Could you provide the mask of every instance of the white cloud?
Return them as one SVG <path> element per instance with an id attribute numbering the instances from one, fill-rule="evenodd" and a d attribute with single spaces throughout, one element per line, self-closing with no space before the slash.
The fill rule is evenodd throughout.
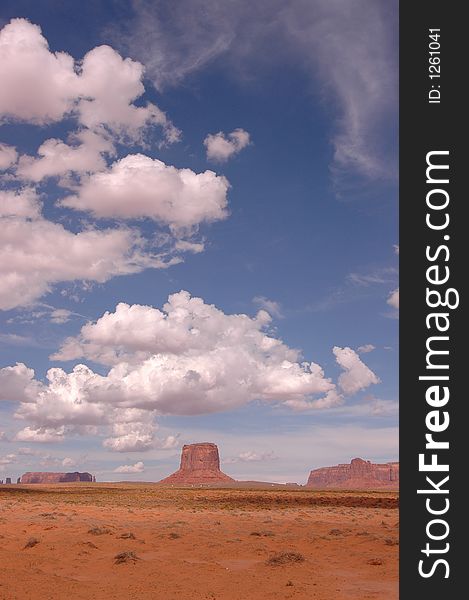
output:
<path id="1" fill-rule="evenodd" d="M 57 324 L 63 324 L 69 321 L 71 317 L 74 313 L 72 311 L 65 309 L 53 309 L 50 314 L 50 322 Z"/>
<path id="2" fill-rule="evenodd" d="M 151 124 L 162 125 L 167 141 L 172 142 L 179 140 L 180 133 L 170 122 L 163 111 L 153 104 L 149 103 L 144 107 L 137 107 L 131 103 L 141 96 L 145 90 L 142 82 L 144 69 L 142 64 L 128 58 L 124 59 L 112 48 L 104 45 L 93 49 L 85 55 L 81 68 L 79 89 L 81 98 L 78 104 L 79 119 L 80 123 L 91 129 L 104 125 L 112 131 L 121 136 L 128 136 L 138 140 L 143 128 Z"/>
<path id="3" fill-rule="evenodd" d="M 322 398 L 310 401 L 303 399 L 290 399 L 285 402 L 285 405 L 296 411 L 310 411 L 334 408 L 342 405 L 345 401 L 343 395 L 337 392 L 336 389 L 332 389 Z"/>
<path id="4" fill-rule="evenodd" d="M 92 281 L 102 283 L 115 276 L 139 272 L 147 268 L 165 268 L 177 259 L 165 263 L 162 257 L 149 254 L 144 247 L 144 241 L 136 230 L 123 228 L 117 229 L 96 230 L 92 229 L 74 233 L 66 229 L 60 224 L 40 218 L 31 220 L 19 217 L 10 217 L 1 220 L 2 235 L 0 242 L 0 274 L 2 278 L 2 286 L 0 290 L 0 309 L 6 310 L 20 306 L 27 306 L 51 290 L 55 283 L 79 280 Z M 27 210 L 34 211 L 30 208 L 21 209 L 22 213 Z"/>
<path id="5" fill-rule="evenodd" d="M 65 53 L 51 53 L 39 27 L 30 23 L 24 19 L 14 19 L 0 31 L 0 77 L 2 84 L 0 91 L 0 116 L 42 124 L 60 119 L 73 108 L 73 101 L 77 94 L 77 76 L 74 70 L 74 62 L 72 57 Z"/>
<path id="6" fill-rule="evenodd" d="M 203 68 L 216 59 L 226 72 L 245 80 L 252 69 L 269 61 L 279 63 L 286 69 L 292 63 L 303 68 L 317 90 L 318 79 L 321 85 L 320 94 L 326 99 L 328 114 L 336 115 L 335 126 L 331 132 L 336 175 L 349 170 L 371 177 L 395 177 L 397 172 L 395 149 L 384 141 L 397 131 L 397 13 L 385 3 L 371 0 L 357 0 L 353 3 L 327 0 L 297 0 L 287 3 L 280 0 L 260 0 L 252 11 L 252 1 L 242 0 L 229 4 L 216 0 L 180 0 L 171 12 L 162 17 L 159 3 L 141 0 L 134 5 L 135 15 L 124 31 L 116 32 L 115 39 L 127 48 L 146 65 L 148 75 L 159 89 L 178 83 L 188 75 Z M 185 41 L 183 46 L 178 42 L 182 37 Z"/>
<path id="7" fill-rule="evenodd" d="M 41 384 L 34 379 L 34 370 L 29 368 L 24 363 L 18 363 L 14 366 L 8 366 L 0 369 L 0 400 L 20 402 L 25 402 L 34 401 L 35 396 L 41 388 Z"/>
<path id="8" fill-rule="evenodd" d="M 113 470 L 116 473 L 141 473 L 145 470 L 143 462 L 139 461 L 132 465 L 122 465 Z"/>
<path id="9" fill-rule="evenodd" d="M 104 447 L 117 452 L 131 452 L 135 451 L 142 452 L 152 449 L 155 445 L 154 434 L 157 428 L 151 423 L 143 423 L 139 422 L 125 423 L 115 423 L 112 427 L 113 436 L 104 440 L 103 445 Z"/>
<path id="10" fill-rule="evenodd" d="M 17 458 L 15 454 L 8 454 L 4 456 L 0 456 L 0 466 L 12 464 L 12 463 L 16 462 L 16 458 Z"/>
<path id="11" fill-rule="evenodd" d="M 228 159 L 237 154 L 243 149 L 250 144 L 250 134 L 245 130 L 238 128 L 228 134 L 223 133 L 221 131 L 215 134 L 208 134 L 204 141 L 204 146 L 206 147 L 207 159 L 216 162 L 226 162 Z"/>
<path id="12" fill-rule="evenodd" d="M 227 200 L 226 196 L 229 185 L 225 177 L 218 176 L 212 171 L 206 171 L 198 174 L 189 169 L 179 169 L 141 154 L 127 156 L 117 161 L 105 172 L 95 174 L 84 180 L 76 195 L 69 196 L 60 202 L 62 206 L 92 212 L 94 216 L 101 218 L 112 217 L 127 219 L 149 217 L 175 230 L 193 228 L 203 222 L 213 222 L 227 217 Z"/>
<path id="13" fill-rule="evenodd" d="M 0 77 L 2 84 L 0 91 L 0 119 L 9 120 L 13 119 L 41 125 L 62 120 L 65 116 L 74 115 L 80 124 L 90 129 L 98 131 L 104 127 L 119 139 L 126 138 L 142 142 L 145 128 L 154 125 L 162 126 L 167 142 L 178 141 L 180 133 L 159 108 L 150 103 L 145 106 L 136 106 L 132 103 L 144 93 L 143 78 L 144 65 L 128 58 L 124 59 L 111 47 L 103 45 L 90 50 L 80 63 L 76 63 L 73 57 L 64 52 L 51 52 L 40 28 L 25 19 L 17 18 L 8 23 L 0 32 Z M 41 167 L 47 171 L 47 167 L 43 162 Z"/>
<path id="14" fill-rule="evenodd" d="M 40 215 L 41 205 L 35 190 L 28 188 L 24 188 L 16 191 L 12 190 L 0 190 L 0 218 L 7 217 L 20 217 L 26 219 L 37 219 Z"/>
<path id="15" fill-rule="evenodd" d="M 37 150 L 38 157 L 24 155 L 20 157 L 17 173 L 20 178 L 38 182 L 47 177 L 64 176 L 72 172 L 79 173 L 90 173 L 106 169 L 106 163 L 103 154 L 114 154 L 114 146 L 108 139 L 89 130 L 82 130 L 70 136 L 70 145 L 58 139 L 47 139 Z"/>
<path id="16" fill-rule="evenodd" d="M 42 427 L 34 428 L 28 426 L 15 434 L 15 441 L 46 443 L 54 443 L 63 441 L 64 438 L 65 428 L 61 427 L 55 429 Z"/>
<path id="17" fill-rule="evenodd" d="M 15 148 L 6 144 L 0 143 L 0 171 L 5 170 L 15 164 L 17 160 L 17 152 Z"/>
<path id="18" fill-rule="evenodd" d="M 356 352 L 348 347 L 342 348 L 335 346 L 333 350 L 337 362 L 345 372 L 340 375 L 338 381 L 339 387 L 345 394 L 350 395 L 362 390 L 373 384 L 378 384 L 380 381 L 373 371 L 366 366 L 361 360 Z"/>
<path id="19" fill-rule="evenodd" d="M 399 255 L 399 246 L 398 244 L 394 244 L 393 246 L 395 254 L 398 255 Z"/>
<path id="20" fill-rule="evenodd" d="M 267 333 L 271 317 L 262 309 L 254 318 L 243 314 L 228 315 L 199 298 L 191 298 L 187 292 L 181 292 L 170 296 L 162 310 L 147 306 L 119 304 L 114 313 L 106 313 L 94 323 L 85 324 L 77 338 L 69 338 L 53 358 L 67 360 L 83 358 L 112 367 L 106 375 L 98 374 L 85 365 L 77 365 L 70 374 L 59 368 L 51 368 L 47 373 L 48 384 L 40 384 L 32 402 L 22 402 L 15 415 L 30 423 L 36 437 L 45 430 L 74 433 L 88 433 L 92 427 L 110 427 L 110 432 L 103 445 L 114 452 L 142 451 L 152 448 L 168 449 L 178 446 L 177 435 L 161 439 L 155 437 L 157 426 L 152 419 L 160 414 L 189 415 L 230 410 L 256 399 L 285 404 L 301 402 L 308 407 L 323 408 L 343 402 L 332 382 L 315 363 L 300 362 L 300 353 Z M 32 375 L 28 371 L 27 384 Z"/>
<path id="21" fill-rule="evenodd" d="M 279 302 L 271 300 L 263 296 L 257 296 L 253 298 L 253 303 L 261 307 L 262 309 L 266 310 L 269 314 L 278 318 L 282 318 L 283 316 L 281 306 Z"/>
<path id="22" fill-rule="evenodd" d="M 78 337 L 68 339 L 53 359 L 68 360 L 86 358 L 112 367 L 105 380 L 90 372 L 87 388 L 90 384 L 104 401 L 111 393 L 115 401 L 172 414 L 193 414 L 216 411 L 238 406 L 256 398 L 282 401 L 326 394 L 334 388 L 319 366 L 312 363 L 298 363 L 299 353 L 262 331 L 270 324 L 270 317 L 262 309 L 254 319 L 244 315 L 227 315 L 213 306 L 205 304 L 201 298 L 192 298 L 186 291 L 170 296 L 162 311 L 149 306 L 119 304 L 114 313 L 105 313 L 96 323 L 84 325 Z"/>
<path id="23" fill-rule="evenodd" d="M 390 293 L 387 300 L 387 304 L 394 308 L 398 310 L 399 308 L 399 288 L 397 288 Z"/>
<path id="24" fill-rule="evenodd" d="M 68 468 L 76 467 L 77 465 L 76 461 L 73 459 L 69 457 L 65 457 L 62 461 L 61 463 L 63 467 Z"/>
<path id="25" fill-rule="evenodd" d="M 272 451 L 271 452 L 259 453 L 252 451 L 245 451 L 236 456 L 227 458 L 223 462 L 226 464 L 231 464 L 243 462 L 260 462 L 278 460 L 278 456 Z"/>
<path id="26" fill-rule="evenodd" d="M 367 353 L 371 352 L 377 348 L 372 344 L 366 344 L 361 346 L 360 345 L 357 349 L 357 352 L 360 353 Z"/>

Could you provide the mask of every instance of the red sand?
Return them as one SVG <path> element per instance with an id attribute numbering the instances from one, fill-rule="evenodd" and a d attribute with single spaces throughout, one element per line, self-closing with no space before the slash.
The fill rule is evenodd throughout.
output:
<path id="1" fill-rule="evenodd" d="M 177 489 L 147 484 L 60 484 L 53 486 L 13 486 L 0 488 L 0 557 L 2 568 L 0 600 L 87 600 L 94 598 L 101 600 L 253 600 L 272 600 L 292 598 L 296 600 L 393 600 L 398 598 L 398 527 L 397 494 L 391 492 L 363 493 L 270 490 L 200 489 Z M 268 563 L 270 557 L 282 552 L 300 554 L 300 561 L 274 566 Z M 139 558 L 134 562 L 115 564 L 115 555 L 131 551 Z M 39 543 L 24 547 L 34 537 Z"/>

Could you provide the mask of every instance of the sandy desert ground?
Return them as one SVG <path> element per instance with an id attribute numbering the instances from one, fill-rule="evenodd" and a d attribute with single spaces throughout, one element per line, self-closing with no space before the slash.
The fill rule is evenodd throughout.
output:
<path id="1" fill-rule="evenodd" d="M 0 487 L 0 600 L 156 600 L 277 600 L 281 599 L 354 600 L 376 599 L 391 600 L 398 598 L 398 494 L 394 492 L 321 492 L 302 489 L 207 489 L 167 488 L 150 484 L 96 484 L 16 485 Z"/>

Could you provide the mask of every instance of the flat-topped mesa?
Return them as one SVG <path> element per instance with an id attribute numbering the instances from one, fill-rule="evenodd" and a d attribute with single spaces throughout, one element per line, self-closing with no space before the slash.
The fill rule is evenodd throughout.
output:
<path id="1" fill-rule="evenodd" d="M 159 482 L 166 484 L 194 484 L 207 483 L 230 482 L 235 481 L 220 470 L 220 462 L 218 448 L 214 443 L 197 443 L 196 444 L 184 445 L 182 450 L 180 466 L 179 470 Z"/>
<path id="2" fill-rule="evenodd" d="M 393 462 L 381 464 L 375 464 L 359 458 L 354 458 L 350 464 L 344 464 L 312 470 L 310 473 L 306 487 L 321 489 L 327 488 L 346 489 L 374 489 L 378 488 L 397 489 L 399 486 L 399 462 Z"/>
<path id="3" fill-rule="evenodd" d="M 84 482 L 91 482 L 95 481 L 94 476 L 87 472 L 82 473 L 78 472 L 65 473 L 57 472 L 27 472 L 22 475 L 20 480 L 22 484 L 31 484 L 42 483 L 46 484 L 55 483 Z"/>

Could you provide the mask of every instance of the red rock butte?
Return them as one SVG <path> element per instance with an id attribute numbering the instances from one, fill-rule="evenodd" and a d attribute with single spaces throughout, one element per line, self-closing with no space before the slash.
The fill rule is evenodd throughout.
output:
<path id="1" fill-rule="evenodd" d="M 210 443 L 195 443 L 197 444 L 183 445 L 179 470 L 159 482 L 166 484 L 191 484 L 231 482 L 236 481 L 224 473 L 220 470 L 220 462 L 218 448 L 216 444 Z"/>
<path id="2" fill-rule="evenodd" d="M 87 472 L 82 473 L 78 472 L 65 473 L 57 472 L 27 472 L 21 476 L 20 481 L 23 484 L 31 484 L 42 483 L 46 484 L 55 483 L 84 482 L 95 482 L 95 477 Z"/>
<path id="3" fill-rule="evenodd" d="M 354 458 L 350 464 L 340 464 L 336 466 L 319 468 L 311 471 L 306 486 L 310 488 L 325 489 L 325 488 L 336 489 L 397 489 L 399 486 L 399 462 L 393 462 L 381 464 L 375 464 L 359 458 Z"/>

